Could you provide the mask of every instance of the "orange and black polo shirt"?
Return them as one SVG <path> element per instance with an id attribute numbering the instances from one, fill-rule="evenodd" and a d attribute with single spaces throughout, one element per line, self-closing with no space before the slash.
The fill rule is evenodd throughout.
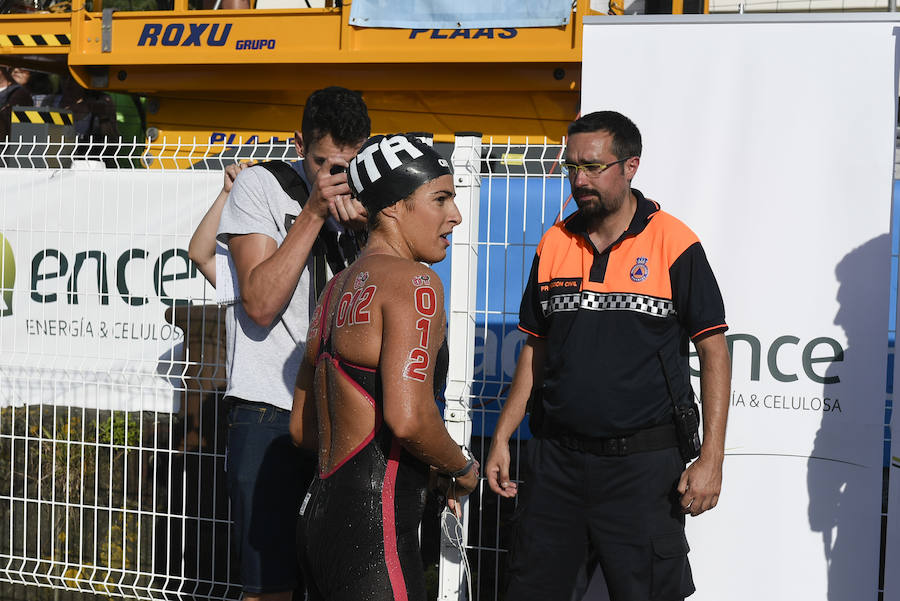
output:
<path id="1" fill-rule="evenodd" d="M 672 421 L 671 387 L 675 396 L 688 394 L 690 384 L 688 363 L 689 339 L 726 329 L 723 303 L 719 288 L 697 236 L 683 223 L 659 209 L 659 205 L 632 188 L 637 200 L 636 212 L 627 230 L 608 248 L 600 252 L 589 239 L 579 211 L 546 232 L 539 244 L 521 304 L 519 329 L 548 341 L 542 393 L 545 415 L 555 426 L 583 436 L 605 437 L 622 435 Z"/>

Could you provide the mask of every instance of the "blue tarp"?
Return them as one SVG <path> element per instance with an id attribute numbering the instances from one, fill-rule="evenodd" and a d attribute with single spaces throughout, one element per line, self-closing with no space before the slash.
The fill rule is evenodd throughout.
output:
<path id="1" fill-rule="evenodd" d="M 569 182 L 563 178 L 514 177 L 491 179 L 485 178 L 480 197 L 478 277 L 475 316 L 476 329 L 474 374 L 471 401 L 474 436 L 490 436 L 493 432 L 500 410 L 506 399 L 518 356 L 526 337 L 518 328 L 519 304 L 537 246 L 545 230 L 552 226 L 559 209 L 559 199 L 569 195 Z M 449 312 L 450 265 L 452 258 L 432 266 L 441 278 L 445 288 L 445 305 Z M 530 438 L 526 419 L 519 433 L 521 439 Z M 569 214 L 576 208 L 573 201 L 564 214 Z"/>
<path id="2" fill-rule="evenodd" d="M 498 0 L 490 3 L 479 0 L 433 0 L 426 2 L 411 0 L 354 0 L 351 5 L 350 24 L 359 27 L 371 27 L 413 29 L 473 29 L 563 26 L 568 23 L 572 10 L 572 0 Z"/>

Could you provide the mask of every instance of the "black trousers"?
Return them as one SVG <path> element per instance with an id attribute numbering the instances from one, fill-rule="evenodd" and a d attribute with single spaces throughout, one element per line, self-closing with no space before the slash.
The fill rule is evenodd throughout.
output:
<path id="1" fill-rule="evenodd" d="M 552 439 L 535 438 L 526 444 L 524 468 L 517 509 L 513 519 L 513 541 L 509 559 L 507 599 L 522 600 L 570 599 L 578 570 L 586 563 L 589 554 L 605 575 L 611 601 L 676 601 L 693 594 L 694 587 L 687 555 L 689 550 L 684 532 L 684 516 L 681 512 L 676 487 L 684 466 L 677 448 L 641 453 L 620 457 L 601 456 L 565 448 Z"/>

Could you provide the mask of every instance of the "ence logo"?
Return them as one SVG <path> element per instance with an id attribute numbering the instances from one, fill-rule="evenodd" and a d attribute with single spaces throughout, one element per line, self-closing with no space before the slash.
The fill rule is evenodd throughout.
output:
<path id="1" fill-rule="evenodd" d="M 743 333 L 726 334 L 733 372 L 736 366 L 743 370 L 749 367 L 749 381 L 760 382 L 763 360 L 765 361 L 765 370 L 773 380 L 784 383 L 799 381 L 801 371 L 808 380 L 820 384 L 836 384 L 841 381 L 836 364 L 844 361 L 844 349 L 838 341 L 832 338 L 823 336 L 804 341 L 795 336 L 785 335 L 777 337 L 766 347 L 762 340 L 754 335 Z M 701 373 L 691 365 L 691 376 L 699 377 Z M 697 357 L 696 351 L 691 351 L 691 357 Z"/>
<path id="2" fill-rule="evenodd" d="M 11 246 L 2 234 L 0 234 L 0 317 L 11 315 L 13 311 L 12 299 L 15 280 L 15 262 Z"/>
<path id="3" fill-rule="evenodd" d="M 119 296 L 124 303 L 131 306 L 141 306 L 151 302 L 150 289 L 159 302 L 171 307 L 190 304 L 187 299 L 173 297 L 168 288 L 172 282 L 197 277 L 197 266 L 191 261 L 185 249 L 175 248 L 164 250 L 155 260 L 146 249 L 132 248 L 124 251 L 115 259 L 102 250 L 94 249 L 76 252 L 73 259 L 58 249 L 48 248 L 35 253 L 31 263 L 30 297 L 33 302 L 44 304 L 60 302 L 64 297 L 68 305 L 79 305 L 82 295 L 95 296 L 93 292 L 79 291 L 79 284 L 88 284 L 91 291 L 96 290 L 101 305 L 110 305 L 110 280 L 112 279 Z M 147 268 L 141 269 L 146 275 L 144 280 L 129 281 L 129 264 L 134 262 L 139 265 L 152 262 L 152 276 Z"/>

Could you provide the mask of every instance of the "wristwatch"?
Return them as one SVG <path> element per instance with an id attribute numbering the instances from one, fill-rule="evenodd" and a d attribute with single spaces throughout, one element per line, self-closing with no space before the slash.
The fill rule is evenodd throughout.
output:
<path id="1" fill-rule="evenodd" d="M 448 475 L 453 478 L 456 479 L 463 477 L 469 473 L 477 463 L 469 450 L 466 446 L 462 446 L 461 450 L 467 461 L 464 467 L 459 470 L 453 472 L 449 472 Z"/>

